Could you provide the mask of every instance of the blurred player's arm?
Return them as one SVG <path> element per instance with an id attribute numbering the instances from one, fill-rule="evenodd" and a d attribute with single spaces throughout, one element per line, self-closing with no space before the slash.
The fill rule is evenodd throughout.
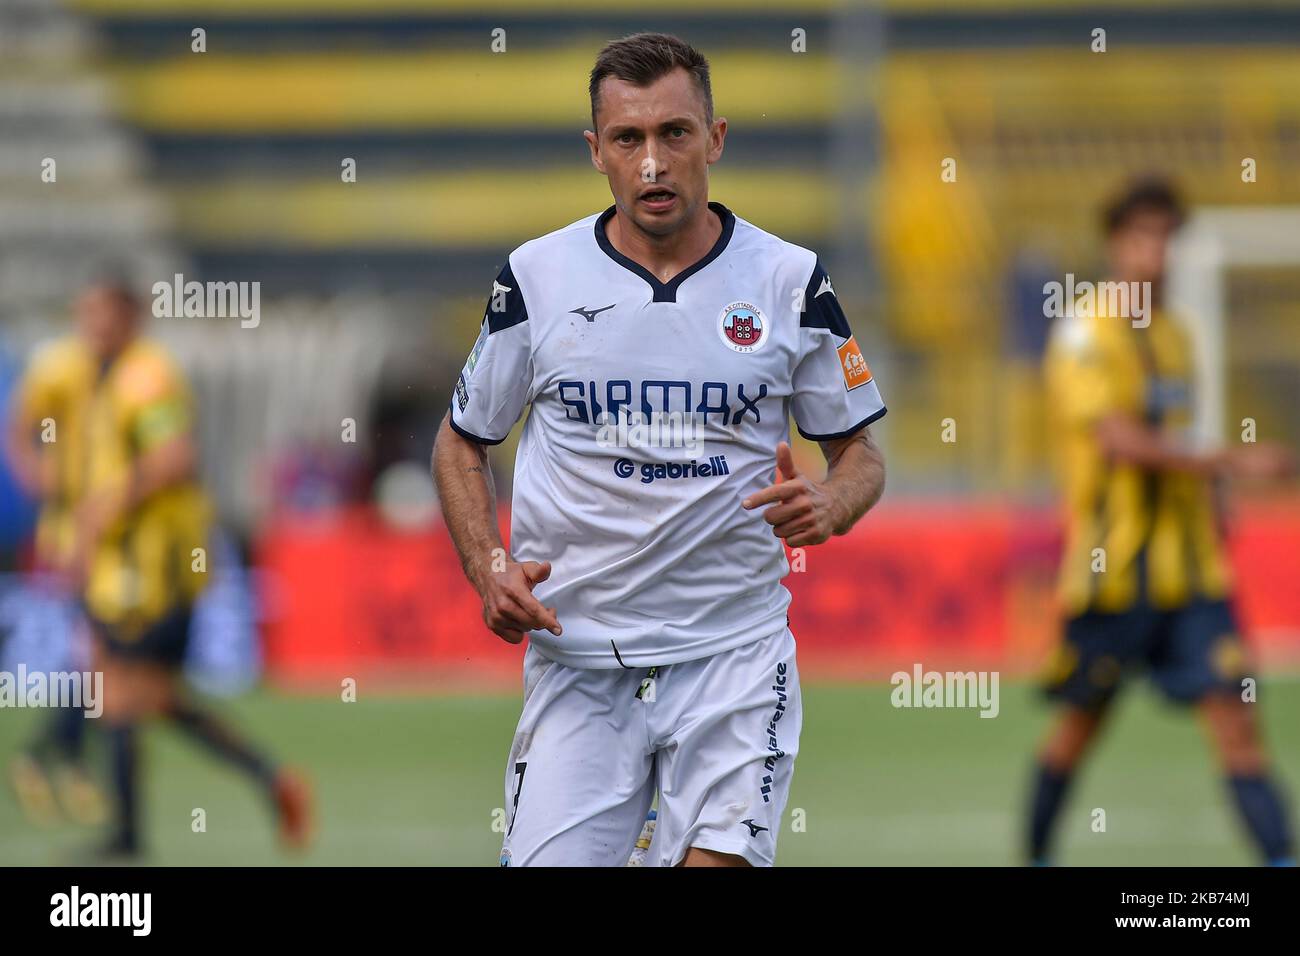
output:
<path id="1" fill-rule="evenodd" d="M 16 387 L 5 431 L 5 452 L 12 471 L 23 490 L 40 501 L 54 496 L 57 485 L 57 467 L 53 455 L 43 448 L 39 438 L 42 425 L 42 415 L 39 409 L 46 403 L 45 397 L 47 390 L 41 367 L 42 363 L 38 357 Z"/>
<path id="2" fill-rule="evenodd" d="M 132 446 L 139 451 L 123 482 L 105 493 L 105 497 L 117 514 L 129 511 L 161 491 L 194 479 L 198 470 L 198 453 L 193 431 L 193 412 L 188 391 L 176 370 L 160 364 L 156 366 L 145 366 L 137 373 L 142 381 L 137 398 L 127 420 Z"/>
<path id="3" fill-rule="evenodd" d="M 30 422 L 16 404 L 8 416 L 6 431 L 6 454 L 13 473 L 23 490 L 34 498 L 43 499 L 51 493 L 53 484 L 53 470 L 49 466 L 49 459 L 39 451 Z"/>
<path id="4" fill-rule="evenodd" d="M 138 460 L 123 491 L 123 504 L 125 508 L 133 507 L 158 492 L 193 479 L 197 474 L 197 448 L 192 434 L 186 432 L 167 439 L 146 451 Z"/>
<path id="5" fill-rule="evenodd" d="M 1120 412 L 1110 412 L 1099 419 L 1094 427 L 1096 436 L 1103 451 L 1111 460 L 1133 464 L 1152 471 L 1179 471 L 1211 477 L 1226 475 L 1245 479 L 1278 480 L 1293 476 L 1296 470 L 1295 456 L 1287 449 L 1277 443 L 1266 442 L 1206 451 L 1200 451 L 1182 444 L 1163 430 L 1147 424 L 1131 414 Z"/>
<path id="6" fill-rule="evenodd" d="M 1045 366 L 1049 404 L 1063 426 L 1088 429 L 1102 453 L 1111 461 L 1131 464 L 1150 471 L 1176 471 L 1208 477 L 1227 476 L 1260 479 L 1278 479 L 1294 472 L 1294 459 L 1286 449 L 1273 443 L 1258 443 L 1237 448 L 1199 449 L 1141 417 L 1144 397 L 1140 387 L 1124 375 L 1125 364 L 1117 353 L 1115 344 L 1094 316 L 1073 316 L 1057 320 L 1052 330 Z"/>
<path id="7" fill-rule="evenodd" d="M 483 600 L 483 618 L 489 629 L 509 643 L 520 643 L 528 630 L 545 629 L 558 636 L 562 633 L 554 608 L 545 608 L 532 594 L 533 587 L 550 577 L 551 562 L 515 562 L 509 559 L 500 536 L 491 470 L 486 448 L 453 430 L 448 412 L 440 427 L 432 455 L 432 469 L 444 518 L 467 578 Z"/>
<path id="8" fill-rule="evenodd" d="M 193 414 L 188 391 L 176 370 L 161 364 L 150 364 L 133 371 L 140 381 L 134 403 L 125 423 L 131 434 L 131 444 L 140 451 L 128 468 L 123 480 L 86 497 L 77 508 L 78 562 L 83 571 L 96 545 L 111 525 L 159 492 L 195 479 L 198 472 L 198 452 L 193 433 Z"/>

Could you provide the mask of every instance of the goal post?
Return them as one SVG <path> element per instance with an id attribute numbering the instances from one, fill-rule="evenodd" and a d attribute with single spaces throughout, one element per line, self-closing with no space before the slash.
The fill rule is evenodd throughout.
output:
<path id="1" fill-rule="evenodd" d="M 1300 206 L 1272 206 L 1268 207 L 1208 207 L 1197 209 L 1171 246 L 1167 294 L 1170 305 L 1188 327 L 1195 348 L 1197 383 L 1195 430 L 1198 441 L 1205 447 L 1222 444 L 1226 438 L 1227 392 L 1229 368 L 1227 325 L 1229 321 L 1228 272 L 1235 267 L 1300 267 Z"/>

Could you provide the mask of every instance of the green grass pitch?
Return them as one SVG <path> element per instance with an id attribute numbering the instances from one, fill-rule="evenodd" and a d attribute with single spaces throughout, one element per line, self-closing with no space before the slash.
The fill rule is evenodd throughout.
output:
<path id="1" fill-rule="evenodd" d="M 503 802 L 503 769 L 519 705 L 517 693 L 488 696 L 366 696 L 363 687 L 358 703 L 258 692 L 221 705 L 226 715 L 280 757 L 308 772 L 316 783 L 319 807 L 317 844 L 306 856 L 289 858 L 275 849 L 270 813 L 250 785 L 164 726 L 151 729 L 144 742 L 148 862 L 165 865 L 255 864 L 495 865 L 502 836 L 493 826 Z M 983 720 L 975 710 L 894 710 L 887 685 L 805 685 L 805 725 L 777 860 L 782 865 L 1001 865 L 1017 863 L 1030 755 L 1050 713 L 1029 684 L 1004 682 L 999 717 Z M 1136 682 L 1127 691 L 1062 820 L 1059 863 L 1080 865 L 1240 865 L 1254 863 L 1195 719 Z M 94 834 L 70 825 L 40 831 L 27 826 L 6 789 L 0 796 L 0 866 L 66 863 Z M 1300 788 L 1300 679 L 1273 679 L 1260 685 L 1259 704 L 1277 768 L 1291 793 Z M 42 712 L 0 710 L 0 760 L 7 761 Z M 191 832 L 191 812 L 206 810 L 207 833 Z M 1092 809 L 1106 810 L 1106 832 L 1092 832 Z M 801 811 L 802 829 L 791 829 L 796 810 Z"/>

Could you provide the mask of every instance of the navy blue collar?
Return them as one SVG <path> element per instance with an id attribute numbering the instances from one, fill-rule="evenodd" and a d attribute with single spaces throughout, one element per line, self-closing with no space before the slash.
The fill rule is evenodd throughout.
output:
<path id="1" fill-rule="evenodd" d="M 707 206 L 720 217 L 722 225 L 721 233 L 713 246 L 703 258 L 677 274 L 668 283 L 663 283 L 645 267 L 619 252 L 608 239 L 606 232 L 606 224 L 615 214 L 616 206 L 612 205 L 596 219 L 594 231 L 597 244 L 611 259 L 639 276 L 651 286 L 654 302 L 675 302 L 677 290 L 681 283 L 716 259 L 726 248 L 734 231 L 735 215 L 721 203 L 710 201 Z"/>

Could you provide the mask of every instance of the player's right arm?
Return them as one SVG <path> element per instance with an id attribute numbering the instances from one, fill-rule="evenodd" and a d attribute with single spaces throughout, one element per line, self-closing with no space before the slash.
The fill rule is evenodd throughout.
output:
<path id="1" fill-rule="evenodd" d="M 489 629 L 511 644 L 521 643 L 526 631 L 545 628 L 557 636 L 563 633 L 553 608 L 545 608 L 531 593 L 534 586 L 548 579 L 551 571 L 550 562 L 514 562 L 508 558 L 497 525 L 495 497 L 488 454 L 483 446 L 458 434 L 451 426 L 451 412 L 446 413 L 434 446 L 432 469 L 446 524 L 467 577 L 482 599 L 484 620 Z"/>
<path id="2" fill-rule="evenodd" d="M 495 496 L 486 446 L 501 442 L 518 420 L 531 397 L 532 366 L 531 337 L 526 306 L 520 286 L 508 263 L 496 278 L 478 339 L 456 383 L 450 409 L 440 427 L 433 452 L 432 469 L 447 526 L 467 578 L 482 598 L 484 619 L 489 629 L 508 642 L 520 643 L 528 630 L 546 629 L 558 636 L 562 631 L 553 608 L 545 608 L 532 594 L 532 589 L 551 575 L 550 562 L 513 562 L 503 544 L 498 527 Z"/>
<path id="3" fill-rule="evenodd" d="M 53 455 L 41 447 L 38 438 L 42 418 L 52 416 L 54 388 L 51 349 L 34 358 L 15 390 L 5 434 L 6 454 L 12 470 L 22 488 L 31 496 L 43 501 L 53 496 L 57 485 L 57 470 Z"/>
<path id="4" fill-rule="evenodd" d="M 27 494 L 39 499 L 46 497 L 47 483 L 44 474 L 47 469 L 42 469 L 42 457 L 35 447 L 28 421 L 16 404 L 10 411 L 6 429 L 6 453 L 12 470 L 19 484 Z"/>

